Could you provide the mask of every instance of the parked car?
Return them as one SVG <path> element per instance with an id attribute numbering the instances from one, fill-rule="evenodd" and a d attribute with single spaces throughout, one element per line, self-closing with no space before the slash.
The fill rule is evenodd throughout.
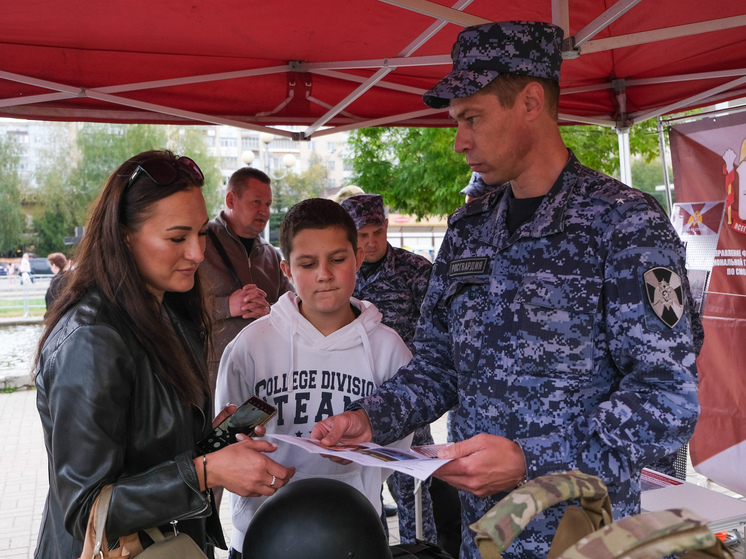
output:
<path id="1" fill-rule="evenodd" d="M 47 258 L 32 258 L 29 260 L 31 269 L 31 274 L 36 275 L 52 275 L 53 273 Z"/>
<path id="2" fill-rule="evenodd" d="M 9 273 L 9 268 L 8 264 L 0 262 L 0 276 L 7 276 Z"/>

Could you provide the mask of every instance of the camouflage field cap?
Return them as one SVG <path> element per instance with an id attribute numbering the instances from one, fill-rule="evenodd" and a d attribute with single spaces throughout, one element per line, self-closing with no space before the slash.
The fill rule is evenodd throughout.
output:
<path id="1" fill-rule="evenodd" d="M 374 224 L 383 226 L 386 220 L 384 206 L 382 196 L 378 194 L 360 194 L 344 199 L 340 203 L 347 211 L 353 219 L 358 230 L 367 225 Z"/>
<path id="2" fill-rule="evenodd" d="M 549 23 L 516 21 L 483 24 L 466 28 L 460 32 L 451 54 L 454 69 L 423 96 L 424 103 L 433 108 L 446 108 L 453 98 L 467 97 L 479 91 L 501 74 L 516 74 L 548 79 L 559 82 L 562 57 L 563 29 Z"/>
<path id="3" fill-rule="evenodd" d="M 478 198 L 490 192 L 495 187 L 485 183 L 481 176 L 481 173 L 473 172 L 470 180 L 466 187 L 461 190 L 460 194 L 474 198 Z"/>

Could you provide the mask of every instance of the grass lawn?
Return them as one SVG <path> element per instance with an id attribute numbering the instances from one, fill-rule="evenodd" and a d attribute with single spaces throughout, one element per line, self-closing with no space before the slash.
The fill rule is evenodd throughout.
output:
<path id="1" fill-rule="evenodd" d="M 22 317 L 24 313 L 22 301 L 9 299 L 0 299 L 0 318 L 9 318 Z M 29 316 L 42 316 L 46 313 L 45 299 L 41 297 L 39 298 L 32 298 L 28 300 L 29 306 Z"/>

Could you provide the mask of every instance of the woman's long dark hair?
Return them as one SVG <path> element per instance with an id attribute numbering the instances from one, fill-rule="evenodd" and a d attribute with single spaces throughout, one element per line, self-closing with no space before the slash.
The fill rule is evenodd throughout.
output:
<path id="1" fill-rule="evenodd" d="M 127 189 L 128 180 L 141 162 L 162 158 L 176 164 L 177 158 L 171 151 L 148 151 L 137 155 L 122 164 L 109 178 L 93 209 L 85 234 L 76 254 L 75 267 L 62 292 L 45 319 L 45 330 L 39 343 L 36 359 L 38 365 L 42 349 L 50 333 L 66 312 L 92 289 L 98 289 L 121 315 L 145 349 L 155 369 L 162 378 L 176 390 L 184 403 L 200 406 L 211 397 L 205 363 L 197 358 L 180 337 L 170 328 L 164 328 L 161 306 L 155 296 L 148 290 L 125 240 L 128 232 L 138 231 L 150 215 L 155 203 L 175 193 L 195 187 L 200 188 L 203 184 L 179 166 L 175 165 L 179 175 L 175 182 L 166 186 L 157 185 L 145 172 Z M 163 302 L 175 313 L 203 330 L 205 338 L 205 356 L 210 350 L 211 324 L 203 293 L 203 282 L 198 268 L 193 289 L 183 293 L 165 292 Z"/>

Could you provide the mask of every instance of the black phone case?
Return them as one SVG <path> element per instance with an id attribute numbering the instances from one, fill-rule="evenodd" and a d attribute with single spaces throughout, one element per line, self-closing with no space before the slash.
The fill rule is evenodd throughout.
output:
<path id="1" fill-rule="evenodd" d="M 197 448 L 199 452 L 204 454 L 216 451 L 230 444 L 237 442 L 236 436 L 239 432 L 248 436 L 253 436 L 255 427 L 262 424 L 271 418 L 276 412 L 275 408 L 263 401 L 250 399 L 237 409 L 235 413 L 215 427 L 212 432 L 197 443 Z M 263 415 L 260 422 L 253 421 L 247 424 L 231 425 L 231 419 L 235 416 L 240 415 L 240 411 L 246 406 L 250 406 Z"/>

